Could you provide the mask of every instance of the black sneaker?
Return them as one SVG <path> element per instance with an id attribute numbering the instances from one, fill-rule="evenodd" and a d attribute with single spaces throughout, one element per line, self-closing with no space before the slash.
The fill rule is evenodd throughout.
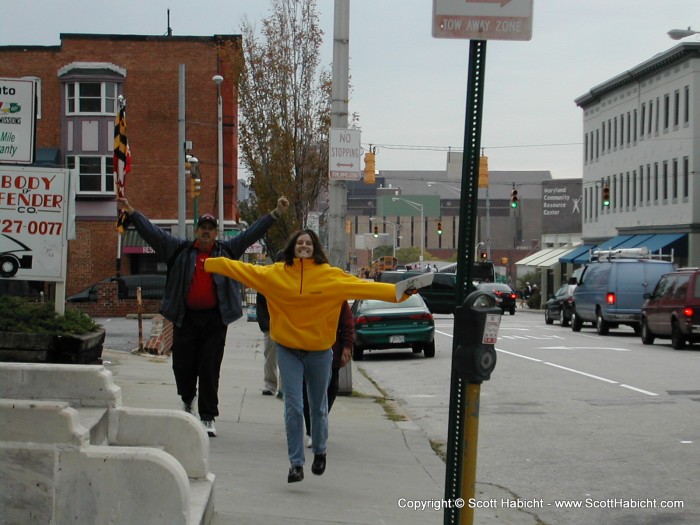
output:
<path id="1" fill-rule="evenodd" d="M 326 453 L 320 454 L 315 454 L 311 469 L 313 474 L 317 475 L 321 475 L 324 473 L 326 466 Z"/>
<path id="2" fill-rule="evenodd" d="M 288 478 L 288 483 L 299 482 L 303 480 L 304 478 L 303 466 L 293 466 L 289 469 Z"/>

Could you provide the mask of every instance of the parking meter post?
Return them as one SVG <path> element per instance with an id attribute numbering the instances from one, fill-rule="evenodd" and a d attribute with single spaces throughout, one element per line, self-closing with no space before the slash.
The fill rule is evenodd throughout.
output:
<path id="1" fill-rule="evenodd" d="M 452 362 L 452 378 L 446 484 L 446 500 L 454 502 L 458 499 L 468 502 L 475 497 L 476 472 L 480 395 L 480 386 L 482 382 L 489 379 L 496 363 L 495 343 L 502 313 L 492 294 L 482 291 L 475 291 L 469 295 L 462 306 L 456 307 Z M 473 510 L 468 504 L 462 508 L 448 507 L 445 511 L 445 524 L 459 523 L 469 525 L 473 523 Z M 455 405 L 460 405 L 461 411 L 455 414 Z"/>

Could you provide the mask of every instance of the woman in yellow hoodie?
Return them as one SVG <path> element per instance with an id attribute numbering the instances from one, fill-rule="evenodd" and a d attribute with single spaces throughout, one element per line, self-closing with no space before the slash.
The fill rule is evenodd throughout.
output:
<path id="1" fill-rule="evenodd" d="M 205 261 L 205 271 L 221 274 L 239 281 L 265 295 L 270 315 L 270 336 L 277 344 L 277 355 L 285 406 L 285 421 L 290 467 L 287 482 L 303 481 L 304 449 L 304 426 L 302 384 L 306 378 L 310 410 L 314 459 L 311 471 L 318 476 L 324 473 L 326 465 L 326 446 L 328 431 L 327 389 L 331 374 L 332 354 L 331 348 L 336 338 L 338 320 L 343 302 L 348 299 L 374 299 L 397 303 L 395 284 L 364 281 L 330 265 L 316 233 L 308 229 L 298 231 L 291 236 L 284 250 L 283 260 L 272 265 L 259 266 L 225 258 L 210 258 Z M 409 296 L 404 294 L 400 301 Z"/>

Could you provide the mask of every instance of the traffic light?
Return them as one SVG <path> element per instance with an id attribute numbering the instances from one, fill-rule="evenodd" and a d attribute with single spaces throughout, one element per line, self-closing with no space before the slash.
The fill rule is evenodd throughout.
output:
<path id="1" fill-rule="evenodd" d="M 191 193 L 192 197 L 199 197 L 201 193 L 201 178 L 191 178 Z"/>
<path id="2" fill-rule="evenodd" d="M 607 184 L 603 186 L 602 191 L 602 204 L 605 208 L 610 206 L 610 190 Z"/>
<path id="3" fill-rule="evenodd" d="M 517 208 L 519 203 L 518 195 L 518 191 L 514 188 L 511 193 L 511 195 L 510 204 L 511 208 Z"/>
<path id="4" fill-rule="evenodd" d="M 345 233 L 347 234 L 351 234 L 352 230 L 352 225 L 351 220 L 346 220 L 345 223 Z"/>
<path id="5" fill-rule="evenodd" d="M 373 229 L 373 234 L 375 238 L 378 238 L 379 235 L 378 226 L 375 225 Z"/>
<path id="6" fill-rule="evenodd" d="M 365 163 L 364 174 L 365 172 L 364 182 L 367 184 L 375 184 L 375 171 L 376 167 L 375 158 L 375 153 L 370 151 L 365 154 L 364 159 Z"/>
<path id="7" fill-rule="evenodd" d="M 438 235 L 442 235 L 442 226 L 441 222 L 438 222 L 437 225 L 437 231 Z"/>
<path id="8" fill-rule="evenodd" d="M 481 252 L 480 257 L 482 260 L 486 260 L 487 258 L 487 252 Z"/>
<path id="9" fill-rule="evenodd" d="M 488 188 L 488 157 L 482 155 L 479 159 L 478 182 L 478 188 Z"/>

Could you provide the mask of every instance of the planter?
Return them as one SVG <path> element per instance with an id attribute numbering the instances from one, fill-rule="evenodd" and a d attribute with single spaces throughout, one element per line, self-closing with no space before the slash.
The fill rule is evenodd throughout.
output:
<path id="1" fill-rule="evenodd" d="M 55 363 L 80 364 L 101 364 L 101 355 L 105 338 L 105 329 L 101 328 L 93 332 L 79 335 L 57 335 L 30 333 L 0 332 L 0 361 L 10 362 Z"/>

